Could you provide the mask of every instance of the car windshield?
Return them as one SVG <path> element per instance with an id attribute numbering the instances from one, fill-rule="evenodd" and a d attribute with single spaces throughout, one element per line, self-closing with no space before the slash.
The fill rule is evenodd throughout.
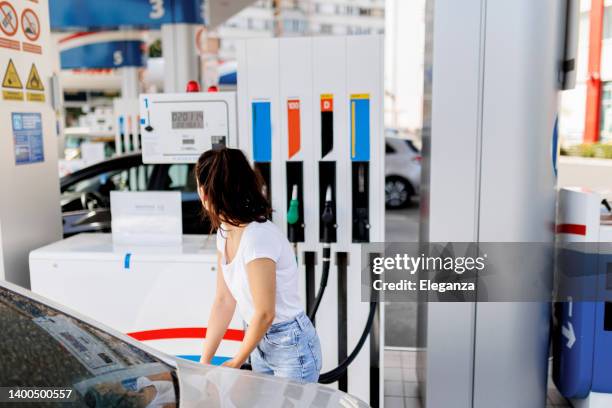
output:
<path id="1" fill-rule="evenodd" d="M 157 406 L 172 407 L 178 405 L 178 384 L 176 378 L 176 369 L 140 349 L 86 323 L 20 294 L 0 287 L 0 357 L 0 384 L 4 387 L 54 387 L 72 390 L 70 406 L 93 407 L 120 406 L 138 407 Z M 65 406 L 67 402 L 57 402 L 56 405 L 45 403 L 45 406 Z"/>
<path id="2" fill-rule="evenodd" d="M 127 190 L 132 191 L 143 191 L 147 190 L 147 186 L 153 169 L 151 165 L 140 165 L 122 169 L 117 169 L 97 174 L 73 184 L 66 189 L 67 192 L 75 192 L 79 193 L 88 192 L 96 192 L 107 195 L 114 190 L 123 191 Z"/>
<path id="3" fill-rule="evenodd" d="M 68 193 L 99 193 L 108 196 L 110 191 L 141 191 L 152 190 L 192 192 L 196 191 L 195 179 L 192 175 L 194 165 L 188 164 L 159 165 L 157 166 L 140 164 L 129 167 L 105 171 L 98 174 L 94 174 L 89 177 L 69 185 L 65 190 Z"/>

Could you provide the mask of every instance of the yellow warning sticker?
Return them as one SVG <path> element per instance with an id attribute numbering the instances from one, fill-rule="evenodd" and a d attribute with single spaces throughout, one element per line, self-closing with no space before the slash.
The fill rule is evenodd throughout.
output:
<path id="1" fill-rule="evenodd" d="M 45 94 L 43 93 L 41 93 L 27 92 L 27 99 L 28 101 L 37 102 L 45 102 Z"/>
<path id="2" fill-rule="evenodd" d="M 2 84 L 2 87 L 9 88 L 18 89 L 22 89 L 23 85 L 12 60 L 10 59 L 4 77 Z"/>
<path id="3" fill-rule="evenodd" d="M 2 95 L 3 95 L 3 99 L 9 101 L 23 101 L 24 99 L 24 93 L 21 91 L 11 91 L 3 90 Z"/>
<path id="4" fill-rule="evenodd" d="M 33 63 L 28 77 L 28 79 L 26 85 L 26 89 L 30 90 L 39 91 L 44 91 L 44 86 L 41 80 L 40 76 L 36 67 Z"/>

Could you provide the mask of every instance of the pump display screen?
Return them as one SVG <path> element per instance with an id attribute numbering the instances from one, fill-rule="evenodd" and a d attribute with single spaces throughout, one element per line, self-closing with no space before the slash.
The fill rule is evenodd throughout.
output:
<path id="1" fill-rule="evenodd" d="M 172 118 L 172 129 L 204 129 L 204 111 L 180 111 L 178 112 L 171 112 Z"/>

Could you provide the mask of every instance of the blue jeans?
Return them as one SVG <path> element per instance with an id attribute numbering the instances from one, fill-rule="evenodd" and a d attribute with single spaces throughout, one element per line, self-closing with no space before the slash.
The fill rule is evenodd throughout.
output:
<path id="1" fill-rule="evenodd" d="M 315 329 L 308 317 L 302 312 L 294 320 L 273 324 L 268 330 L 258 345 L 251 354 L 251 364 L 254 372 L 263 373 L 304 382 L 317 382 L 322 364 L 322 358 L 320 342 Z"/>

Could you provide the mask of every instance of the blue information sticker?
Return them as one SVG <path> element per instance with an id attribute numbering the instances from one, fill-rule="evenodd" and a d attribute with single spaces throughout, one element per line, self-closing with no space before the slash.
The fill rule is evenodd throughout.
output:
<path id="1" fill-rule="evenodd" d="M 44 162 L 44 151 L 42 127 L 42 118 L 40 113 L 12 113 L 12 122 L 14 142 L 15 161 L 17 165 Z"/>
<path id="2" fill-rule="evenodd" d="M 350 100 L 350 154 L 351 160 L 361 162 L 370 160 L 370 98 L 369 94 L 352 94 Z"/>
<path id="3" fill-rule="evenodd" d="M 253 140 L 253 158 L 255 162 L 271 162 L 272 158 L 272 135 L 271 112 L 271 104 L 267 101 L 252 102 L 252 118 Z"/>

